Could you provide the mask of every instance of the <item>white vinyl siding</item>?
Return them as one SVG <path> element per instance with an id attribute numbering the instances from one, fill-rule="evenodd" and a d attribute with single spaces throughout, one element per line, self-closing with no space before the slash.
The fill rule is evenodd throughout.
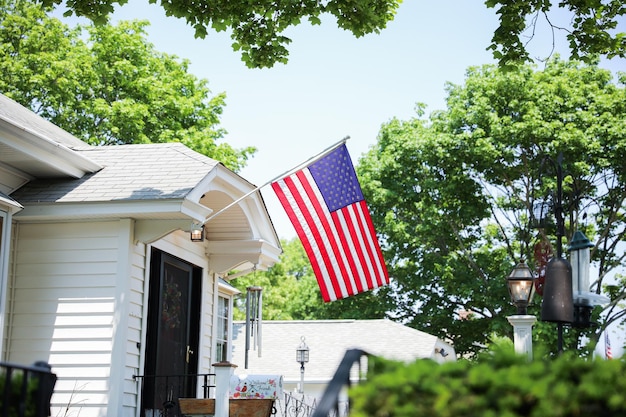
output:
<path id="1" fill-rule="evenodd" d="M 51 415 L 75 415 L 86 417 L 100 417 L 104 415 L 135 417 L 140 400 L 138 383 L 132 375 L 142 375 L 146 320 L 147 282 L 150 246 L 133 240 L 133 220 L 124 219 L 117 221 L 44 224 L 17 224 L 15 231 L 17 245 L 9 278 L 6 336 L 6 360 L 29 365 L 38 360 L 48 361 L 58 378 L 52 401 Z M 198 373 L 209 373 L 214 362 L 213 315 L 214 300 L 217 286 L 213 275 L 209 274 L 203 245 L 190 242 L 187 233 L 173 232 L 151 245 L 202 268 L 202 294 L 201 333 L 199 342 Z"/>
<path id="2" fill-rule="evenodd" d="M 68 408 L 68 412 L 79 414 L 83 417 L 101 416 L 109 401 L 109 392 L 115 384 L 110 380 L 113 357 L 115 329 L 120 319 L 115 313 L 120 307 L 116 288 L 120 254 L 120 241 L 120 230 L 128 226 L 122 222 L 63 223 L 53 224 L 19 224 L 17 231 L 18 235 L 11 295 L 8 361 L 29 364 L 37 360 L 48 361 L 58 377 L 52 401 L 52 415 L 56 415 Z"/>
<path id="3" fill-rule="evenodd" d="M 130 282 L 127 299 L 129 304 L 128 317 L 127 339 L 126 346 L 123 398 L 123 406 L 125 410 L 125 415 L 134 416 L 135 409 L 140 403 L 138 387 L 137 381 L 133 377 L 133 375 L 142 375 L 140 356 L 142 345 L 142 328 L 144 308 L 143 305 L 144 295 L 146 266 L 148 261 L 146 255 L 146 245 L 140 242 L 132 246 L 132 252 L 130 260 Z"/>

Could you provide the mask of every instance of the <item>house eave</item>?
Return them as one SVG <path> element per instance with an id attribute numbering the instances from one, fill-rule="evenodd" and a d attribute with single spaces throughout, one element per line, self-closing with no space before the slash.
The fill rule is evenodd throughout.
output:
<path id="1" fill-rule="evenodd" d="M 147 200 L 143 201 L 133 200 L 122 200 L 102 202 L 93 202 L 35 203 L 26 205 L 22 211 L 15 216 L 16 220 L 22 222 L 36 222 L 74 220 L 105 220 L 123 218 L 165 220 L 184 220 L 201 222 L 212 213 L 211 209 L 201 204 L 185 199 L 178 199 L 174 200 Z"/>
<path id="2" fill-rule="evenodd" d="M 25 126 L 15 124 L 0 114 L 0 129 L 4 134 L 0 136 L 0 142 L 38 162 L 45 165 L 58 176 L 67 176 L 75 178 L 80 178 L 87 173 L 99 171 L 103 167 L 92 160 L 83 156 L 66 146 L 32 130 Z M 86 143 L 82 146 L 88 146 Z"/>
<path id="3" fill-rule="evenodd" d="M 39 177 L 62 177 L 66 176 L 79 178 L 87 173 L 99 171 L 103 167 L 94 161 L 77 153 L 74 149 L 90 147 L 89 145 L 28 109 L 4 95 L 0 94 L 0 144 L 10 151 L 9 156 L 16 152 L 20 157 L 5 160 L 7 164 L 19 163 L 13 167 L 28 174 L 31 168 L 35 168 Z"/>
<path id="4" fill-rule="evenodd" d="M 13 214 L 18 212 L 24 208 L 21 204 L 10 197 L 1 192 L 0 193 L 0 208 L 4 207 L 3 208 Z"/>

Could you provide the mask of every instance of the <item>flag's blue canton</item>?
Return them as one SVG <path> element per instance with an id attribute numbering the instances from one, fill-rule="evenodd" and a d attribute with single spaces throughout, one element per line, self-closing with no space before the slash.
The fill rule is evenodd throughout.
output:
<path id="1" fill-rule="evenodd" d="M 315 181 L 327 205 L 329 211 L 332 212 L 364 199 L 357 177 L 348 152 L 345 144 L 323 158 L 309 166 L 309 170 Z"/>

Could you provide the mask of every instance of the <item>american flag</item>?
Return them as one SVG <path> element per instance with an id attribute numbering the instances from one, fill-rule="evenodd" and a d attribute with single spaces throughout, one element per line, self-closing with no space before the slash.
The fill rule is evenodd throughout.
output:
<path id="1" fill-rule="evenodd" d="M 323 300 L 328 302 L 380 287 L 389 283 L 388 273 L 365 200 L 347 149 L 344 143 L 325 155 L 311 163 L 306 167 L 271 184 L 293 225 L 310 261 L 320 288 Z"/>
<path id="2" fill-rule="evenodd" d="M 608 332 L 605 331 L 605 355 L 606 359 L 611 359 L 613 358 L 612 353 L 610 341 Z"/>

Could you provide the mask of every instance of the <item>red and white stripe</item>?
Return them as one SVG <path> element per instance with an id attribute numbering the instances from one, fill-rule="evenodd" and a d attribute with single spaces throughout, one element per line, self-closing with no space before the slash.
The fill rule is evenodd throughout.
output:
<path id="1" fill-rule="evenodd" d="M 271 184 L 292 222 L 309 258 L 320 287 L 323 299 L 327 302 L 350 296 L 388 284 L 389 278 L 368 209 L 365 201 L 358 202 L 333 212 L 329 211 L 310 171 L 306 168 Z"/>

